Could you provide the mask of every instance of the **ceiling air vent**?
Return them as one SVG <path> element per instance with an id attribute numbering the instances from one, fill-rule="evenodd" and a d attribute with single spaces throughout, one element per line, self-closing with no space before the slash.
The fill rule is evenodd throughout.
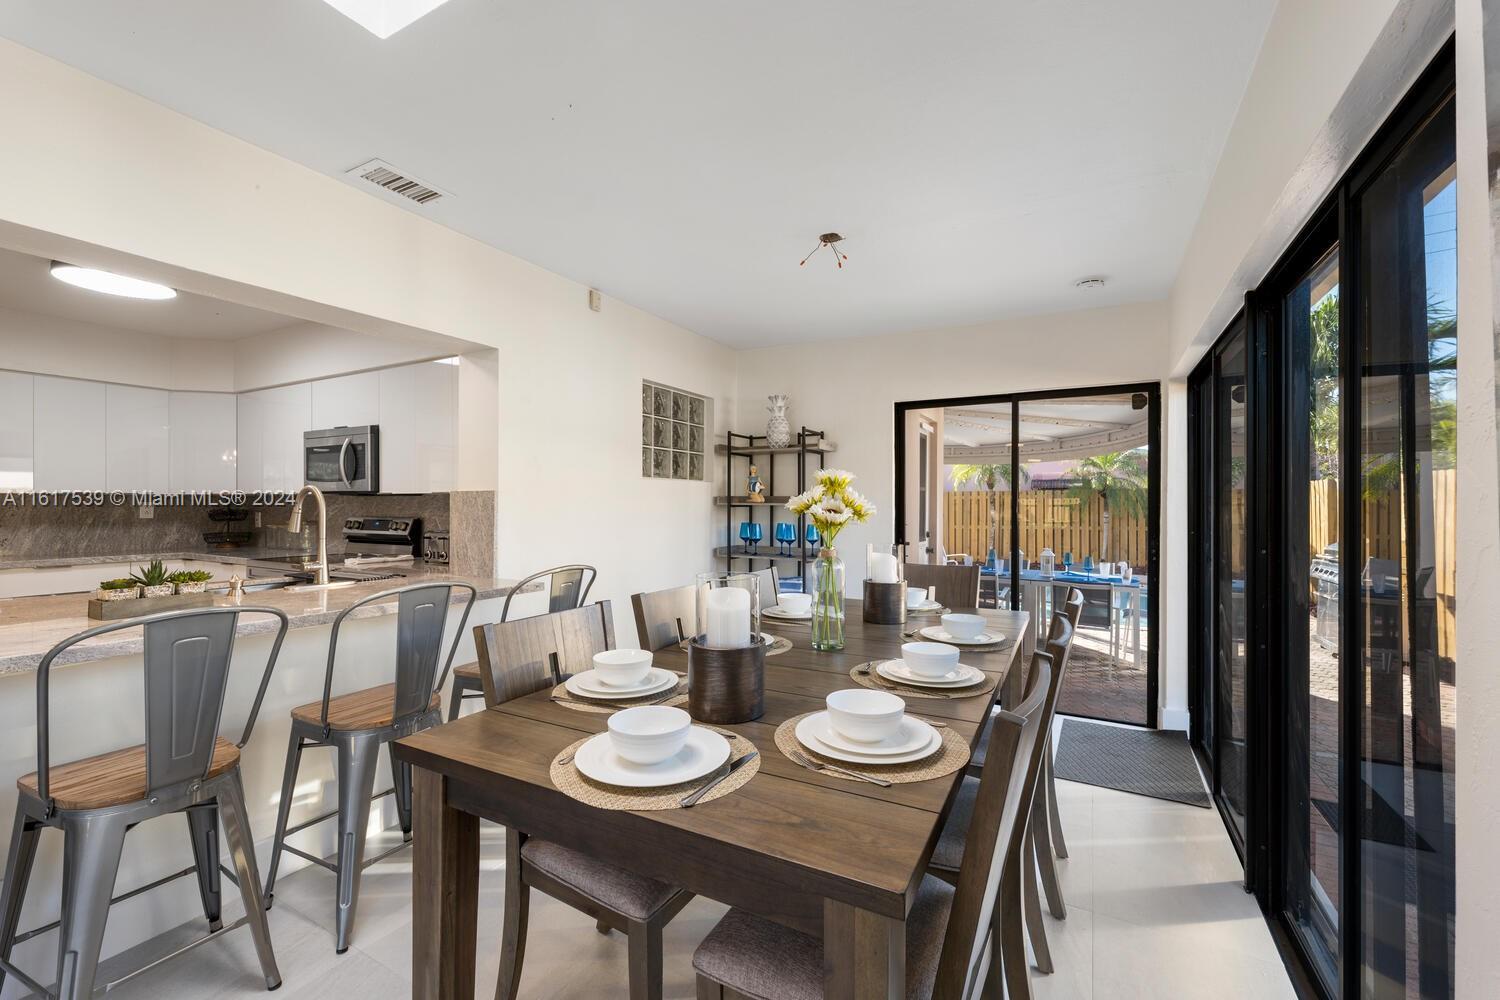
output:
<path id="1" fill-rule="evenodd" d="M 373 159 L 346 172 L 347 176 L 376 186 L 390 193 L 422 205 L 429 205 L 446 196 L 446 192 L 416 179 L 379 159 Z"/>

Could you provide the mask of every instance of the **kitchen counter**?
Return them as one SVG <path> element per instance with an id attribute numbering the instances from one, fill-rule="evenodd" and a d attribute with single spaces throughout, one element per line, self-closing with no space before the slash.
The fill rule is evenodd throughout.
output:
<path id="1" fill-rule="evenodd" d="M 158 559 L 166 563 L 193 561 L 232 564 L 245 564 L 273 558 L 308 554 L 298 550 L 242 546 L 222 549 L 206 549 L 129 554 L 81 555 L 45 559 L 27 558 L 0 560 L 0 570 L 15 569 L 37 569 L 100 564 L 129 563 L 143 565 Z M 330 552 L 330 562 L 336 553 Z"/>
<path id="2" fill-rule="evenodd" d="M 478 600 L 507 596 L 516 582 L 470 577 L 419 561 L 392 566 L 403 578 L 364 582 L 328 590 L 291 591 L 283 589 L 248 592 L 236 600 L 224 594 L 215 599 L 215 606 L 272 607 L 287 613 L 292 630 L 330 624 L 340 613 L 365 597 L 387 590 L 421 582 L 448 580 L 475 586 Z M 87 618 L 88 592 L 56 595 L 0 599 L 0 676 L 34 672 L 46 652 L 58 642 L 78 632 L 107 623 Z M 143 645 L 140 630 L 128 630 L 79 643 L 54 661 L 54 666 L 140 653 Z M 154 554 L 149 557 L 167 561 L 188 559 L 246 563 L 271 556 L 265 550 L 236 550 L 224 553 Z M 246 616 L 241 619 L 238 635 L 274 632 L 279 622 L 271 615 Z M 374 618 L 396 613 L 395 599 L 360 608 L 350 619 Z M 58 560 L 57 564 L 132 561 L 129 556 Z M 461 605 L 468 594 L 456 590 L 452 599 Z M 269 582 L 272 578 L 256 578 L 255 583 Z M 39 566 L 37 561 L 27 561 L 23 566 Z"/>

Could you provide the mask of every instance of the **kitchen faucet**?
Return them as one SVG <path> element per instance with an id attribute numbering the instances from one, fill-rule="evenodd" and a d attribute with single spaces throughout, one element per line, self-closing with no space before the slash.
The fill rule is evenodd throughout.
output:
<path id="1" fill-rule="evenodd" d="M 319 488 L 310 484 L 302 487 L 296 495 L 287 526 L 288 531 L 294 534 L 300 533 L 301 529 L 303 502 L 308 495 L 314 496 L 317 507 L 316 559 L 317 563 L 314 569 L 314 585 L 325 586 L 329 583 L 329 576 L 326 539 L 326 506 L 323 494 Z"/>

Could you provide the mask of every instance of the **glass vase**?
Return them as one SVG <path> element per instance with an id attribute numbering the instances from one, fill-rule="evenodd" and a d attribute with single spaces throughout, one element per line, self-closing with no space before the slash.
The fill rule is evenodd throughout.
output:
<path id="1" fill-rule="evenodd" d="M 845 565 L 833 548 L 822 548 L 816 560 L 809 567 L 807 589 L 812 596 L 811 640 L 814 650 L 835 651 L 844 649 L 845 594 Z"/>

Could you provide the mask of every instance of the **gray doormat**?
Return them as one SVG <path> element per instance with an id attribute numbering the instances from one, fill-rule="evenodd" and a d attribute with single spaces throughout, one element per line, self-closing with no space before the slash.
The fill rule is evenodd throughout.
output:
<path id="1" fill-rule="evenodd" d="M 1057 778 L 1208 808 L 1211 802 L 1185 734 L 1180 731 L 1161 731 L 1126 728 L 1065 719 L 1057 742 L 1054 769 Z"/>

